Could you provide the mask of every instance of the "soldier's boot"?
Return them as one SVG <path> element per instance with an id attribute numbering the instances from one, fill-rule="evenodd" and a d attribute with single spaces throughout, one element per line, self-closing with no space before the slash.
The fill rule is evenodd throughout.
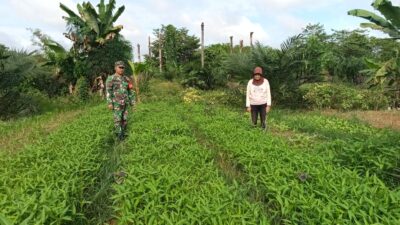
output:
<path id="1" fill-rule="evenodd" d="M 122 120 L 121 126 L 122 132 L 124 137 L 127 137 L 128 136 L 127 131 L 127 122 L 125 119 L 123 122 Z"/>
<path id="2" fill-rule="evenodd" d="M 122 127 L 120 123 L 116 123 L 115 126 L 115 131 L 116 137 L 118 140 L 122 140 L 121 139 L 123 136 L 123 132 Z"/>
<path id="3" fill-rule="evenodd" d="M 118 134 L 118 139 L 119 141 L 123 141 L 125 137 L 124 136 L 123 132 L 122 132 Z"/>

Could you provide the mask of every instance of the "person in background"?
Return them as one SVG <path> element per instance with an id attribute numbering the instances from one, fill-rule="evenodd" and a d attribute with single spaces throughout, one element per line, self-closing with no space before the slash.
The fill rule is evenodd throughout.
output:
<path id="1" fill-rule="evenodd" d="M 266 124 L 266 120 L 267 114 L 271 108 L 271 96 L 270 87 L 269 83 L 267 79 L 263 77 L 263 71 L 261 67 L 256 67 L 253 72 L 253 78 L 248 82 L 246 94 L 246 107 L 248 112 L 251 112 L 251 116 L 253 125 L 255 126 L 257 125 L 258 115 L 260 115 L 261 126 L 265 131 L 267 127 Z"/>
<path id="2" fill-rule="evenodd" d="M 98 92 L 99 96 L 103 99 L 104 99 L 104 90 L 105 86 L 104 85 L 102 76 L 98 76 L 94 81 L 94 83 L 92 88 L 92 92 Z"/>

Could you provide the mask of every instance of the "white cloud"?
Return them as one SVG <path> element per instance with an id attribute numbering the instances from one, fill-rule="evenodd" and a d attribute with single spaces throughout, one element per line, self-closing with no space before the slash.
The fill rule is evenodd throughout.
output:
<path id="1" fill-rule="evenodd" d="M 310 9 L 315 9 L 325 7 L 327 6 L 336 4 L 340 2 L 344 2 L 344 0 L 321 0 L 317 1 L 313 0 L 257 0 L 258 4 L 263 5 L 265 9 L 269 9 L 270 11 L 281 10 L 285 10 L 285 11 L 289 10 Z"/>
<path id="2" fill-rule="evenodd" d="M 16 13 L 20 17 L 31 23 L 34 22 L 48 26 L 57 28 L 65 26 L 65 22 L 61 17 L 67 15 L 59 8 L 59 1 L 49 0 L 10 0 L 9 5 L 13 13 Z M 76 4 L 71 0 L 62 0 L 63 4 L 73 9 Z"/>
<path id="3" fill-rule="evenodd" d="M 178 27 L 185 27 L 189 29 L 189 33 L 200 36 L 200 23 L 204 21 L 206 32 L 205 42 L 209 44 L 229 41 L 229 36 L 234 36 L 235 44 L 239 44 L 239 39 L 243 39 L 245 44 L 249 44 L 249 32 L 253 31 L 255 40 L 277 47 L 286 38 L 299 32 L 306 24 L 319 21 L 327 25 L 326 29 L 358 28 L 357 18 L 346 16 L 346 10 L 354 8 L 363 8 L 372 10 L 369 2 L 355 0 L 273 0 L 233 0 L 227 1 L 203 0 L 199 1 L 189 0 L 139 0 L 135 1 L 117 0 L 117 7 L 125 5 L 126 9 L 116 24 L 125 25 L 122 33 L 135 47 L 138 42 L 142 47 L 142 53 L 147 53 L 147 37 L 153 35 L 153 29 L 158 28 L 162 24 L 172 24 Z M 14 47 L 25 47 L 30 45 L 30 33 L 24 29 L 28 27 L 41 29 L 45 33 L 50 35 L 55 39 L 62 42 L 68 47 L 70 43 L 62 34 L 65 30 L 65 22 L 61 17 L 66 14 L 59 8 L 59 1 L 49 0 L 0 0 L 0 11 L 3 17 L 0 23 L 0 30 L 3 34 L 0 41 Z M 76 11 L 76 3 L 83 0 L 61 0 L 61 2 Z M 18 28 L 17 31 L 9 32 L 9 28 Z M 393 0 L 395 4 L 400 4 L 400 0 Z M 325 15 L 321 12 L 329 12 L 330 15 Z M 91 1 L 95 6 L 98 1 Z M 340 7 L 342 11 L 336 11 Z"/>

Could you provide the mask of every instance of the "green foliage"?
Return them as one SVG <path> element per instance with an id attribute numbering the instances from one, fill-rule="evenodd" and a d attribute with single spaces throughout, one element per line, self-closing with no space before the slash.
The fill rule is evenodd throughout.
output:
<path id="1" fill-rule="evenodd" d="M 137 99 L 136 102 L 141 102 L 141 92 L 145 92 L 149 91 L 149 82 L 152 76 L 153 68 L 150 64 L 146 63 L 135 63 L 129 60 L 128 63 L 132 72 L 133 81 L 135 90 L 135 95 Z"/>
<path id="2" fill-rule="evenodd" d="M 381 13 L 384 17 L 379 16 L 372 12 L 366 10 L 358 9 L 351 10 L 347 13 L 350 15 L 360 17 L 368 20 L 372 23 L 362 23 L 361 26 L 365 28 L 369 28 L 381 31 L 387 34 L 394 39 L 400 39 L 400 17 L 399 15 L 400 11 L 400 7 L 396 6 L 393 6 L 390 0 L 375 0 L 372 4 L 373 8 Z"/>
<path id="3" fill-rule="evenodd" d="M 98 9 L 97 13 L 93 5 L 89 2 L 78 3 L 77 7 L 79 15 L 74 12 L 62 3 L 60 3 L 60 8 L 69 15 L 62 18 L 66 21 L 69 28 L 65 36 L 73 42 L 75 51 L 79 52 L 83 51 L 87 52 L 96 47 L 105 43 L 109 40 L 111 40 L 121 31 L 123 27 L 122 25 L 114 26 L 114 23 L 124 11 L 125 7 L 123 6 L 119 7 L 114 14 L 116 0 L 110 0 L 108 4 L 105 4 L 103 0 L 97 5 Z"/>
<path id="4" fill-rule="evenodd" d="M 69 82 L 75 83 L 76 79 L 76 75 L 74 72 L 75 63 L 74 56 L 72 52 L 68 51 L 60 44 L 55 41 L 47 35 L 42 33 L 40 30 L 36 29 L 37 30 L 32 30 L 33 36 L 33 44 L 39 46 L 42 53 L 45 59 L 41 64 L 41 66 L 46 66 L 51 68 L 55 67 L 54 75 L 60 80 L 64 80 L 64 87 Z"/>
<path id="5" fill-rule="evenodd" d="M 80 77 L 77 82 L 76 86 L 77 90 L 77 95 L 79 100 L 84 101 L 82 102 L 88 101 L 89 97 L 89 84 L 86 78 L 84 77 Z"/>
<path id="6" fill-rule="evenodd" d="M 344 85 L 335 84 L 331 83 L 315 83 L 313 84 L 305 84 L 300 87 L 300 91 L 305 101 L 305 105 L 310 108 L 317 109 L 322 109 L 326 108 L 343 110 L 360 109 L 366 110 L 369 109 L 384 109 L 388 107 L 389 102 L 387 97 L 382 92 L 369 90 L 362 90 L 354 88 Z"/>
<path id="7" fill-rule="evenodd" d="M 126 65 L 128 65 L 128 60 L 131 60 L 133 57 L 132 47 L 130 42 L 123 37 L 119 35 L 112 40 L 107 41 L 105 44 L 94 49 L 88 53 L 88 57 L 84 60 L 87 62 L 87 67 L 84 73 L 89 81 L 93 82 L 95 78 L 101 75 L 105 79 L 109 75 L 115 73 L 114 68 L 114 63 L 117 61 L 124 61 Z M 132 70 L 127 66 L 124 73 L 126 74 L 132 75 Z"/>
<path id="8" fill-rule="evenodd" d="M 61 224 L 65 223 L 86 224 L 90 218 L 86 217 L 84 210 L 93 201 L 94 197 L 86 194 L 88 190 L 98 186 L 97 175 L 100 169 L 99 165 L 106 159 L 104 145 L 105 137 L 110 134 L 111 126 L 98 126 L 98 121 L 106 121 L 109 117 L 109 113 L 101 106 L 87 111 L 84 116 L 78 118 L 72 123 L 64 125 L 57 131 L 42 139 L 37 144 L 28 146 L 21 154 L 0 157 L 2 182 L 0 188 L 0 212 L 13 224 Z"/>
<path id="9" fill-rule="evenodd" d="M 285 126 L 289 129 L 293 129 L 310 134 L 316 135 L 321 139 L 326 141 L 317 147 L 317 154 L 326 155 L 332 153 L 332 159 L 335 163 L 358 172 L 363 175 L 376 174 L 389 188 L 397 188 L 400 184 L 398 177 L 398 172 L 400 160 L 398 153 L 398 145 L 399 133 L 389 130 L 373 128 L 367 125 L 359 123 L 359 121 L 349 120 L 345 120 L 334 117 L 329 117 L 321 115 L 317 113 L 305 113 L 301 114 L 297 113 L 287 113 L 277 112 L 275 122 Z"/>
<path id="10" fill-rule="evenodd" d="M 0 56 L 2 56 L 0 60 L 0 116 L 2 119 L 7 118 L 30 115 L 42 111 L 41 103 L 48 97 L 44 95 L 52 96 L 60 94 L 62 91 L 57 89 L 62 85 L 62 81 L 59 80 L 51 75 L 51 70 L 38 66 L 38 61 L 41 57 L 36 55 L 22 51 L 11 51 L 0 44 Z M 39 93 L 41 92 L 46 94 Z"/>
<path id="11" fill-rule="evenodd" d="M 267 218 L 264 214 L 262 206 L 243 197 L 242 190 L 236 188 L 238 184 L 230 185 L 225 182 L 215 165 L 213 152 L 204 148 L 193 135 L 193 129 L 182 117 L 186 118 L 191 116 L 187 113 L 188 108 L 166 102 L 159 102 L 150 104 L 143 104 L 138 107 L 133 123 L 135 124 L 130 134 L 131 139 L 127 140 L 126 148 L 136 150 L 127 152 L 123 157 L 122 165 L 128 175 L 122 184 L 114 184 L 115 192 L 113 196 L 115 215 L 118 224 L 151 224 L 158 223 L 181 224 L 269 224 Z"/>
<path id="12" fill-rule="evenodd" d="M 159 48 L 161 44 L 162 50 L 162 57 L 163 65 L 165 68 L 165 72 L 164 77 L 169 80 L 176 78 L 181 77 L 180 71 L 183 65 L 190 62 L 194 59 L 194 55 L 196 51 L 199 47 L 199 39 L 196 37 L 188 34 L 189 31 L 185 28 L 181 28 L 179 29 L 174 26 L 170 24 L 171 25 L 164 25 L 159 29 L 154 29 L 154 34 L 157 38 L 161 33 L 161 43 L 158 39 L 152 42 L 152 54 L 157 66 L 159 66 L 158 58 L 159 56 Z"/>
<path id="13" fill-rule="evenodd" d="M 249 180 L 242 183 L 242 187 L 251 187 L 260 193 L 267 208 L 266 213 L 272 224 L 317 224 L 321 223 L 332 224 L 396 224 L 400 215 L 400 209 L 397 203 L 400 197 L 398 190 L 391 190 L 375 175 L 369 172 L 369 164 L 357 163 L 350 167 L 342 167 L 337 164 L 338 161 L 345 162 L 345 156 L 351 156 L 354 163 L 362 157 L 362 161 L 366 162 L 362 155 L 364 151 L 358 151 L 358 146 L 344 144 L 332 151 L 326 149 L 326 143 L 313 143 L 308 150 L 287 141 L 288 137 L 278 137 L 273 133 L 265 133 L 245 125 L 248 121 L 248 117 L 241 116 L 231 110 L 215 107 L 194 105 L 191 109 L 191 118 L 197 126 L 197 130 L 214 143 L 227 152 L 242 170 L 242 174 L 247 174 Z M 375 149 L 379 146 L 383 148 L 390 148 L 390 156 L 385 156 L 386 151 L 382 150 L 374 156 L 384 159 L 390 159 L 392 167 L 397 158 L 394 142 L 383 146 L 372 142 L 368 142 L 368 159 L 373 161 Z M 269 120 L 278 123 L 292 119 L 292 114 L 282 118 L 283 112 L 278 112 L 269 116 Z M 332 124 L 320 123 L 321 127 L 328 133 L 333 129 L 341 129 L 341 123 L 331 127 Z M 303 123 L 292 121 L 300 130 Z M 313 123 L 313 118 L 307 118 L 305 123 Z M 355 129 L 352 133 L 346 132 L 342 134 L 348 136 L 357 132 Z M 343 154 L 343 158 L 336 159 L 336 153 Z M 308 139 L 302 138 L 299 142 L 304 142 Z M 360 138 L 358 144 L 366 140 Z M 367 172 L 361 174 L 361 169 Z M 315 135 L 321 131 L 316 130 Z M 375 137 L 379 139 L 379 134 Z"/>
<path id="14" fill-rule="evenodd" d="M 182 80 L 182 84 L 187 87 L 194 87 L 206 90 L 214 89 L 221 86 L 225 85 L 228 79 L 228 76 L 225 72 L 223 65 L 229 53 L 229 45 L 225 44 L 214 44 L 216 45 L 211 45 L 205 48 L 204 55 L 205 53 L 205 64 L 204 68 L 201 68 L 200 57 L 199 59 L 188 64 L 184 67 L 185 75 L 184 79 Z"/>
<path id="15" fill-rule="evenodd" d="M 252 61 L 251 55 L 248 53 L 241 53 L 243 54 L 237 53 L 239 54 L 233 54 L 228 56 L 226 60 L 224 62 L 223 67 L 228 75 L 230 77 L 243 81 L 251 79 L 252 72 L 254 68 L 254 64 Z"/>
<path id="16" fill-rule="evenodd" d="M 375 49 L 371 39 L 362 31 L 357 30 L 353 31 L 335 31 L 331 36 L 329 41 L 330 51 L 326 54 L 324 56 L 323 62 L 326 69 L 330 76 L 334 77 L 334 79 L 344 82 L 349 82 L 358 85 L 362 84 L 366 79 L 360 71 L 365 69 L 364 57 L 372 57 L 373 52 L 379 49 Z"/>
<path id="17" fill-rule="evenodd" d="M 377 15 L 369 11 L 356 9 L 349 11 L 349 15 L 357 16 L 371 21 L 373 23 L 368 23 L 360 24 L 364 27 L 367 27 L 385 32 L 394 39 L 400 39 L 400 7 L 392 5 L 391 1 L 387 0 L 375 0 L 372 6 L 382 14 L 384 18 Z M 393 106 L 396 107 L 400 104 L 400 76 L 399 53 L 399 49 L 395 48 L 396 55 L 392 58 L 384 62 L 379 65 L 370 61 L 366 62 L 372 74 L 371 79 L 368 81 L 373 85 L 381 85 L 385 83 L 385 86 L 388 87 L 390 92 L 395 92 L 392 94 L 394 101 Z"/>

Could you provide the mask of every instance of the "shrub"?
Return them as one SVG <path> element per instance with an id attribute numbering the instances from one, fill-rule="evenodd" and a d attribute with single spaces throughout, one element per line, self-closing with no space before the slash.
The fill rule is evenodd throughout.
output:
<path id="1" fill-rule="evenodd" d="M 324 108 L 344 110 L 359 109 L 367 110 L 370 109 L 381 109 L 387 107 L 388 103 L 388 98 L 378 91 L 372 90 L 361 90 L 354 88 L 352 88 L 342 84 L 322 83 L 312 83 L 300 86 L 300 91 L 301 95 L 305 101 L 305 106 L 309 108 L 324 109 Z"/>
<path id="2" fill-rule="evenodd" d="M 79 100 L 83 101 L 87 101 L 89 98 L 89 84 L 86 78 L 84 77 L 80 77 L 77 82 L 77 95 L 79 99 Z"/>

